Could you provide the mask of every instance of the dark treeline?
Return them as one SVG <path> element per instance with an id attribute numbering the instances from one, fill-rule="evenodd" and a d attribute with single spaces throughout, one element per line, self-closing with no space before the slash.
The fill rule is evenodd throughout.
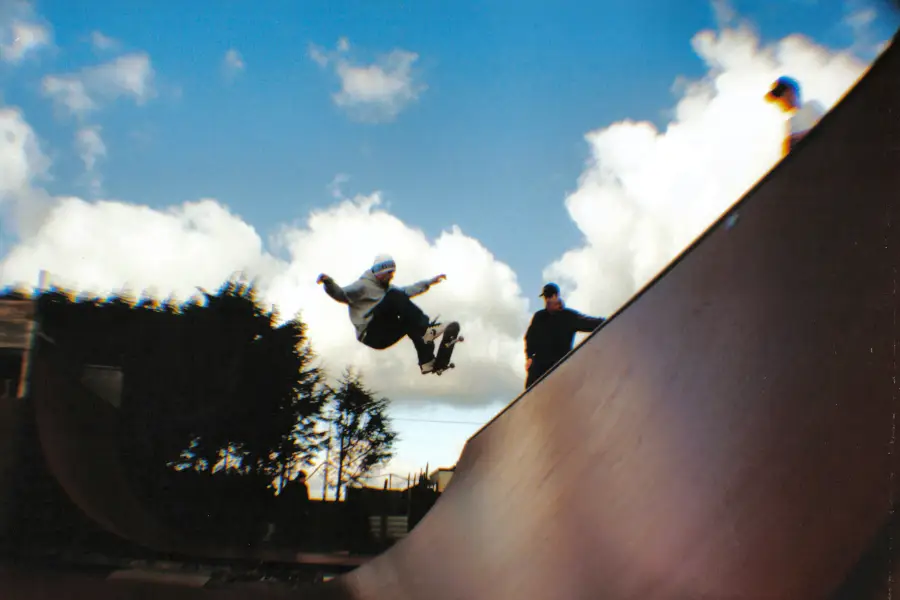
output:
<path id="1" fill-rule="evenodd" d="M 348 367 L 334 387 L 327 385 L 303 321 L 297 317 L 280 323 L 277 311 L 263 308 L 251 283 L 230 279 L 215 292 L 202 291 L 202 298 L 182 303 L 116 295 L 100 298 L 55 289 L 36 296 L 41 330 L 55 341 L 75 364 L 113 366 L 123 370 L 119 447 L 136 489 L 171 520 L 197 528 L 240 527 L 241 520 L 258 535 L 260 523 L 289 522 L 309 512 L 305 477 L 323 469 L 329 484 L 329 499 L 345 496 L 347 486 L 364 482 L 368 474 L 391 459 L 396 436 L 387 413 L 388 399 L 379 397 Z"/>

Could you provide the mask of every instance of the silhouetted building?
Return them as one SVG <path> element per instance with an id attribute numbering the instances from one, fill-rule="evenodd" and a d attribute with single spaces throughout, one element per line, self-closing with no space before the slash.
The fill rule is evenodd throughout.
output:
<path id="1" fill-rule="evenodd" d="M 453 467 L 445 468 L 438 468 L 429 475 L 428 481 L 434 485 L 437 492 L 442 493 L 451 480 L 456 468 L 455 465 Z"/>

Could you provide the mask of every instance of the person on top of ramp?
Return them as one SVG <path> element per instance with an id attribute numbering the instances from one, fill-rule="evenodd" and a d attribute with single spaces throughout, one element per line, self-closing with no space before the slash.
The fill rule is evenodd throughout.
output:
<path id="1" fill-rule="evenodd" d="M 764 98 L 775 105 L 783 112 L 789 115 L 787 122 L 787 131 L 784 139 L 782 152 L 784 157 L 790 153 L 807 133 L 814 128 L 826 113 L 825 109 L 819 101 L 811 100 L 803 101 L 800 85 L 793 77 L 783 76 L 777 79 Z"/>
<path id="2" fill-rule="evenodd" d="M 561 299 L 559 287 L 554 283 L 549 283 L 544 286 L 540 297 L 544 297 L 545 307 L 534 314 L 524 337 L 525 347 L 527 377 L 525 387 L 527 389 L 571 350 L 574 344 L 574 336 L 576 332 L 591 332 L 606 321 L 604 317 L 590 317 L 566 307 Z"/>
<path id="3" fill-rule="evenodd" d="M 444 274 L 403 287 L 396 287 L 391 284 L 396 268 L 396 263 L 390 255 L 380 254 L 375 259 L 373 266 L 365 271 L 356 281 L 345 287 L 338 286 L 331 277 L 323 273 L 317 279 L 317 284 L 323 284 L 327 294 L 336 301 L 347 305 L 350 319 L 355 328 L 358 341 L 373 349 L 382 350 L 392 346 L 405 336 L 409 337 L 415 347 L 421 372 L 425 375 L 433 370 L 435 359 L 435 341 L 447 327 L 433 321 L 410 299 L 426 292 L 434 285 L 447 278 Z"/>

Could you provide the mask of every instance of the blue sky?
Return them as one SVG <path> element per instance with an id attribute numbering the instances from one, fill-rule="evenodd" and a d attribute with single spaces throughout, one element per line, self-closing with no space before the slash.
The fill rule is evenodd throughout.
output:
<path id="1" fill-rule="evenodd" d="M 513 11 L 506 2 L 470 3 L 402 3 L 335 2 L 321 3 L 224 1 L 215 3 L 158 1 L 150 11 L 98 1 L 41 0 L 36 7 L 54 25 L 58 53 L 3 76 L 3 95 L 8 103 L 22 106 L 36 130 L 61 153 L 71 144 L 72 122 L 60 122 L 38 88 L 37 73 L 48 70 L 68 72 L 97 63 L 98 57 L 87 40 L 94 30 L 122 41 L 124 49 L 149 52 L 162 89 L 160 96 L 141 109 L 123 101 L 103 113 L 101 121 L 109 154 L 103 165 L 105 196 L 158 207 L 201 196 L 217 197 L 263 233 L 332 200 L 326 187 L 338 173 L 348 174 L 347 193 L 380 189 L 396 216 L 434 236 L 451 222 L 487 244 L 497 257 L 513 267 L 526 290 L 540 289 L 542 264 L 572 245 L 580 233 L 559 205 L 574 187 L 587 152 L 582 134 L 595 127 L 624 118 L 648 119 L 662 125 L 661 111 L 672 106 L 671 85 L 677 76 L 699 76 L 704 68 L 688 43 L 693 33 L 716 24 L 707 1 L 564 2 L 520 2 Z M 338 82 L 308 57 L 309 44 L 332 48 L 340 37 L 348 38 L 360 62 L 399 47 L 419 53 L 416 69 L 429 88 L 392 123 L 363 124 L 349 120 L 329 99 Z M 826 44 L 848 45 L 852 34 L 841 22 L 846 9 L 840 2 L 736 2 L 733 7 L 756 23 L 767 38 L 777 37 L 800 28 Z M 86 194 L 76 183 L 83 166 L 72 152 L 57 158 L 51 191 Z M 239 49 L 247 68 L 233 84 L 223 81 L 219 64 L 228 48 Z"/>
<path id="2" fill-rule="evenodd" d="M 718 167 L 685 158 L 699 149 L 684 146 L 668 156 L 671 170 L 699 174 L 697 180 L 665 179 L 659 166 L 636 172 L 657 191 L 626 194 L 633 209 L 661 230 L 649 238 L 633 227 L 597 233 L 612 208 L 578 179 L 599 171 L 585 162 L 594 153 L 624 182 L 627 168 L 614 163 L 643 143 L 638 126 L 623 132 L 624 142 L 587 141 L 584 135 L 627 120 L 651 122 L 663 139 L 674 107 L 686 94 L 675 82 L 706 77 L 715 59 L 755 84 L 739 94 L 719 90 L 718 101 L 737 108 L 758 100 L 771 76 L 790 66 L 805 76 L 812 94 L 828 104 L 839 97 L 897 23 L 876 0 L 776 0 L 721 2 L 674 0 L 531 2 L 423 2 L 158 1 L 149 9 L 104 1 L 41 0 L 33 3 L 32 17 L 52 29 L 52 43 L 17 61 L 0 61 L 0 106 L 18 107 L 51 164 L 47 179 L 29 162 L 28 191 L 39 187 L 53 195 L 108 199 L 163 211 L 202 198 L 215 198 L 265 239 L 289 226 L 303 228 L 311 211 L 329 211 L 337 203 L 330 186 L 341 175 L 343 196 L 381 192 L 385 209 L 410 229 L 421 229 L 430 241 L 456 224 L 484 247 L 477 263 L 454 265 L 449 251 L 427 247 L 437 258 L 418 261 L 415 242 L 376 250 L 407 254 L 397 279 L 420 278 L 456 268 L 428 310 L 450 310 L 467 324 L 486 313 L 499 322 L 500 358 L 488 333 L 463 348 L 459 362 L 490 363 L 492 370 L 461 372 L 454 383 L 409 383 L 411 345 L 359 361 L 400 361 L 380 383 L 424 400 L 398 406 L 395 417 L 446 421 L 426 426 L 401 420 L 403 465 L 452 462 L 464 439 L 520 390 L 521 337 L 548 271 L 572 278 L 572 306 L 593 314 L 609 314 L 773 163 L 774 154 L 746 156 L 713 149 L 731 160 Z M 167 237 L 161 213 L 119 213 L 117 224 L 62 203 L 32 240 L 5 219 L 4 268 L 26 278 L 37 268 L 118 287 L 126 276 L 160 286 L 215 285 L 219 275 L 245 264 L 269 264 L 252 252 L 253 237 L 230 221 L 217 243 L 160 259 L 159 244 L 183 250 L 185 237 Z M 268 248 L 286 264 L 278 288 L 289 310 L 321 301 L 310 309 L 326 357 L 357 352 L 342 311 L 322 299 L 311 281 L 319 270 L 333 269 L 348 278 L 363 270 L 374 246 L 355 256 L 340 236 L 303 234 L 292 248 Z M 46 77 L 75 73 L 132 53 L 145 53 L 152 68 L 152 91 L 139 103 L 136 80 L 93 83 L 93 98 L 119 93 L 80 121 L 45 94 Z M 412 59 L 409 77 L 390 80 L 398 93 L 379 105 L 398 108 L 391 118 L 363 120 L 333 98 L 342 84 L 336 68 L 361 69 L 396 51 L 395 60 Z M 734 127 L 744 146 L 771 143 L 773 116 L 754 106 L 751 116 L 735 108 L 721 126 L 695 119 L 684 123 L 710 132 Z M 691 42 L 701 30 L 741 32 L 738 24 L 720 20 L 728 8 L 751 28 L 730 40 L 754 61 L 734 60 L 724 40 L 705 61 Z M 73 139 L 84 126 L 96 126 L 106 151 L 96 155 L 100 189 L 91 189 Z M 228 75 L 222 64 L 229 49 L 237 51 L 244 68 Z M 813 40 L 799 48 L 782 46 L 785 37 L 799 31 Z M 788 48 L 777 61 L 758 52 L 757 44 Z M 714 202 L 698 201 L 710 180 L 722 186 Z M 519 290 L 503 286 L 503 264 L 513 270 Z M 146 239 L 145 253 L 163 265 L 136 256 L 134 238 Z M 429 395 L 446 400 L 456 394 L 468 400 L 436 407 Z M 23 161 L 0 150 L 0 169 Z M 61 236 L 66 222 L 94 228 Z M 96 32 L 115 42 L 102 49 L 91 41 Z M 355 236 L 385 220 L 363 219 Z M 627 256 L 608 250 L 621 233 L 615 248 L 637 248 Z M 564 203 L 571 193 L 580 212 L 568 212 Z M 208 222 L 224 223 L 226 218 L 210 209 Z M 86 244 L 113 231 L 95 250 Z M 581 262 L 559 259 L 577 249 Z M 838 52 L 851 51 L 850 67 Z"/>

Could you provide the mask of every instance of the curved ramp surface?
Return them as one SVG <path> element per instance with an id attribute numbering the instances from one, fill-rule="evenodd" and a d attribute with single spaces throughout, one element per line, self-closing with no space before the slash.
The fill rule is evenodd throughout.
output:
<path id="1" fill-rule="evenodd" d="M 900 54 L 893 46 L 791 156 L 784 160 L 732 209 L 738 222 L 723 218 L 631 302 L 467 443 L 450 486 L 413 532 L 394 547 L 321 591 L 341 591 L 355 600 L 484 599 L 788 599 L 825 598 L 835 593 L 887 525 L 892 496 L 897 324 L 897 267 L 900 262 L 898 174 Z M 126 536 L 133 534 L 121 521 L 137 506 L 124 497 L 120 503 L 92 504 L 93 515 Z M 66 453 L 57 452 L 55 470 L 71 493 L 88 487 L 88 462 L 63 477 Z M 60 400 L 44 387 L 42 429 Z M 48 441 L 67 432 L 45 429 Z M 179 543 L 160 533 L 159 544 Z"/>
<path id="2" fill-rule="evenodd" d="M 349 566 L 361 565 L 367 558 L 245 547 L 230 547 L 219 544 L 204 544 L 188 537 L 164 523 L 135 495 L 117 449 L 118 409 L 81 385 L 61 351 L 44 334 L 38 334 L 32 368 L 31 394 L 42 450 L 49 469 L 76 506 L 105 529 L 125 539 L 154 550 L 175 554 L 220 559 L 244 559 L 291 563 Z"/>
<path id="3" fill-rule="evenodd" d="M 117 409 L 74 382 L 74 378 L 52 342 L 39 333 L 37 337 L 32 369 L 31 392 L 42 450 L 51 472 L 75 504 L 91 518 L 109 531 L 127 539 L 138 537 L 138 541 L 149 546 L 166 550 L 184 545 L 186 541 L 177 533 L 162 525 L 133 494 L 117 451 L 116 436 L 118 426 Z"/>

